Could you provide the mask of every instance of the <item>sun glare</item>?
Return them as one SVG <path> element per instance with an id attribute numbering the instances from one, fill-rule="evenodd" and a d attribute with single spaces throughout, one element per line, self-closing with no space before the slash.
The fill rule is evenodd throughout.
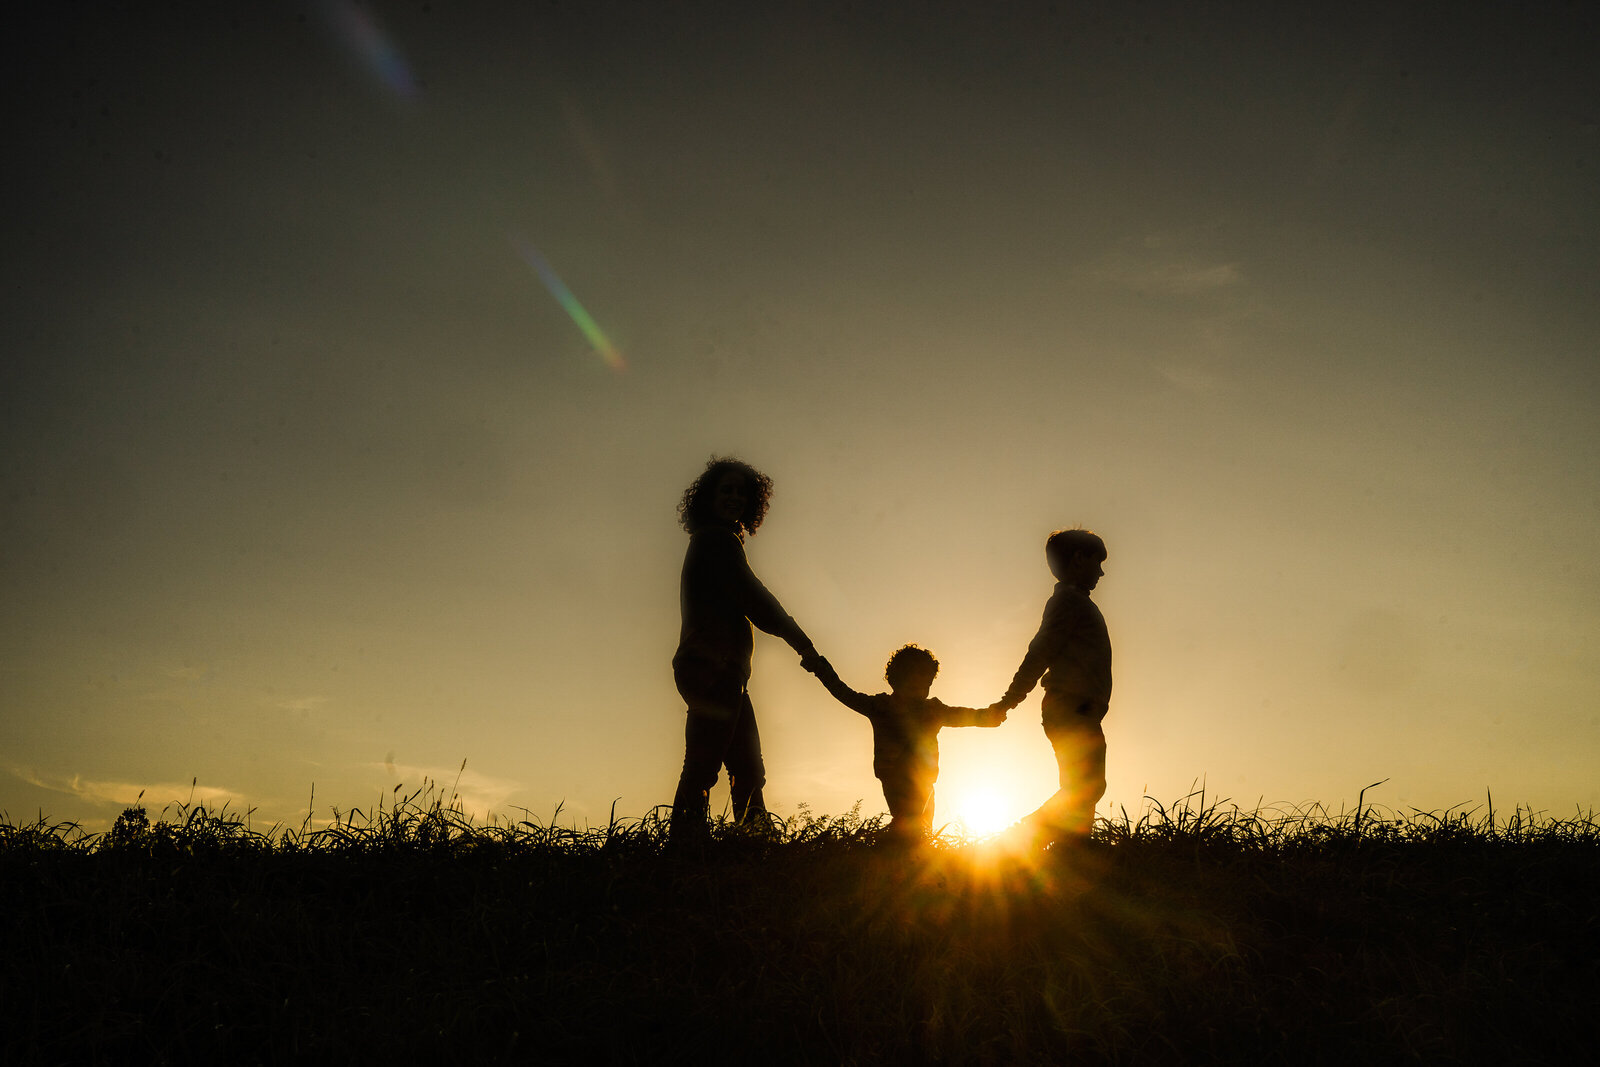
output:
<path id="1" fill-rule="evenodd" d="M 985 788 L 965 790 L 951 798 L 950 819 L 963 827 L 968 834 L 979 836 L 989 835 L 1004 829 L 1015 819 L 1006 797 L 996 790 Z"/>

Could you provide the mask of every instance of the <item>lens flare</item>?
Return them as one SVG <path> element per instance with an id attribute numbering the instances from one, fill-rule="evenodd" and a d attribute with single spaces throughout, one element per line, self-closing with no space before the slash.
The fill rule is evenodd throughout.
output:
<path id="1" fill-rule="evenodd" d="M 567 313 L 608 367 L 619 372 L 625 369 L 626 364 L 622 355 L 615 347 L 537 249 L 523 241 L 513 238 L 512 242 L 519 255 L 534 269 L 547 289 Z"/>
<path id="2" fill-rule="evenodd" d="M 1009 798 L 995 790 L 981 787 L 968 789 L 952 797 L 952 815 L 968 834 L 984 836 L 1002 831 L 1013 819 Z"/>
<path id="3" fill-rule="evenodd" d="M 420 93 L 420 89 L 404 56 L 371 12 L 351 0 L 326 0 L 321 6 L 324 19 L 343 44 L 367 70 L 397 96 L 407 100 L 415 99 Z"/>
<path id="4" fill-rule="evenodd" d="M 562 100 L 563 115 L 581 156 L 593 175 L 601 193 L 613 208 L 621 208 L 623 204 L 621 188 L 608 156 L 587 120 L 575 101 L 569 97 Z"/>

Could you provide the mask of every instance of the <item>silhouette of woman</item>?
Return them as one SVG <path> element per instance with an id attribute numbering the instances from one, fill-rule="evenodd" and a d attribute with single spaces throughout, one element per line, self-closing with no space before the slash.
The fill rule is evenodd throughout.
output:
<path id="1" fill-rule="evenodd" d="M 750 569 L 742 547 L 745 534 L 754 534 L 764 519 L 772 487 L 770 479 L 738 459 L 713 457 L 699 477 L 685 491 L 678 507 L 680 521 L 690 538 L 679 585 L 682 622 L 679 645 L 673 660 L 674 680 L 687 706 L 684 763 L 673 803 L 670 833 L 675 842 L 705 834 L 709 792 L 724 765 L 728 769 L 733 816 L 738 823 L 765 819 L 764 769 L 755 714 L 747 691 L 753 648 L 752 624 L 785 640 L 801 657 L 801 665 L 810 671 L 820 661 L 810 640 Z"/>

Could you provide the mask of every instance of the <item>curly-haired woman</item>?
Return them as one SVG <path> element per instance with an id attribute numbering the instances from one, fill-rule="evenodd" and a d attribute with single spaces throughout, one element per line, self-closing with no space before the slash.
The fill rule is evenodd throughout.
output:
<path id="1" fill-rule="evenodd" d="M 673 668 L 677 688 L 687 704 L 685 759 L 673 804 L 671 835 L 677 841 L 705 832 L 709 792 L 724 765 L 728 768 L 733 816 L 739 822 L 764 818 L 766 811 L 762 793 L 765 776 L 755 715 L 748 693 L 753 645 L 752 624 L 785 640 L 801 657 L 801 665 L 812 670 L 819 660 L 810 640 L 750 569 L 743 550 L 744 535 L 755 533 L 766 515 L 772 480 L 738 459 L 713 457 L 699 477 L 687 488 L 679 504 L 680 521 L 690 538 L 680 585 L 682 626 Z"/>

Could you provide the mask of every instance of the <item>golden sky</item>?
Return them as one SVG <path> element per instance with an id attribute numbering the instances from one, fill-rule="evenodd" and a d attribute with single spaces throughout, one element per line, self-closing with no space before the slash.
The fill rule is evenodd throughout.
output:
<path id="1" fill-rule="evenodd" d="M 314 787 L 321 817 L 435 777 L 479 811 L 601 822 L 670 801 L 681 756 L 682 707 L 669 672 L 677 636 L 678 496 L 712 453 L 738 455 L 772 475 L 777 491 L 749 559 L 851 686 L 875 692 L 887 654 L 913 640 L 942 659 L 935 696 L 985 705 L 1003 692 L 1051 591 L 1041 546 L 1052 528 L 1086 524 L 1111 551 L 1098 592 L 1117 649 L 1107 806 L 1174 800 L 1197 783 L 1245 805 L 1352 805 L 1359 790 L 1395 809 L 1524 804 L 1562 816 L 1600 804 L 1600 168 L 1591 15 L 1577 8 L 1486 16 L 1432 4 L 1351 4 L 1310 16 L 1275 5 L 803 5 L 306 4 L 210 4 L 144 10 L 56 9 L 7 44 L 12 167 L 0 342 L 0 810 L 101 825 L 141 792 L 152 807 L 193 796 L 298 826 Z M 758 639 L 753 683 L 775 811 L 882 811 L 866 722 L 832 701 L 779 641 Z M 946 730 L 940 816 L 987 788 L 1019 814 L 1055 788 L 1035 694 L 998 730 Z"/>

